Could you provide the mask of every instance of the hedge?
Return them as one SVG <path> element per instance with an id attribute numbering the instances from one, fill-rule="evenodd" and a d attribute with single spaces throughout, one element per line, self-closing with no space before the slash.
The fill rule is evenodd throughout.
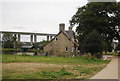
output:
<path id="1" fill-rule="evenodd" d="M 13 54 L 18 52 L 18 49 L 8 48 L 3 48 L 1 49 L 0 50 L 1 52 L 2 50 L 2 54 Z"/>

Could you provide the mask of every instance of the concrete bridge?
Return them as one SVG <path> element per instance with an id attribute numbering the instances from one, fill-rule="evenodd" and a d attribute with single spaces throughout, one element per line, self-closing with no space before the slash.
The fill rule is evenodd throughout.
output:
<path id="1" fill-rule="evenodd" d="M 21 40 L 20 35 L 30 35 L 30 42 L 32 43 L 35 42 L 33 43 L 37 42 L 37 36 L 46 36 L 47 37 L 47 41 L 49 41 L 57 34 L 52 34 L 44 33 L 40 33 L 26 32 L 20 32 L 6 31 L 0 31 L 1 34 L 8 33 L 10 33 L 14 35 L 15 36 L 16 36 L 18 42 L 20 42 L 20 38 Z"/>

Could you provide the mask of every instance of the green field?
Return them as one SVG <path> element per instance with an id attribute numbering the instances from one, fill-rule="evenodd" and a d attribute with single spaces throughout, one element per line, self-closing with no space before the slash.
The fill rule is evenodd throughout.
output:
<path id="1" fill-rule="evenodd" d="M 91 77 L 104 68 L 110 61 L 104 60 L 96 59 L 90 60 L 92 59 L 87 59 L 84 57 L 67 57 L 69 58 L 61 57 L 48 57 L 34 56 L 10 55 L 4 55 L 2 56 L 3 68 L 3 79 L 87 79 Z"/>

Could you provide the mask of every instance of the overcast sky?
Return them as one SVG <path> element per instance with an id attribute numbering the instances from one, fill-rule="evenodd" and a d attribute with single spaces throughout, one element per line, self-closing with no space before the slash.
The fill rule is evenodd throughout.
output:
<path id="1" fill-rule="evenodd" d="M 85 5 L 88 2 L 86 1 L 78 1 L 80 0 L 74 1 L 65 1 L 61 0 L 53 1 L 48 0 L 48 1 L 41 0 L 41 3 L 40 1 L 38 2 L 6 2 L 2 3 L 2 12 L 3 22 L 2 30 L 13 31 L 18 31 L 35 32 L 52 33 L 58 33 L 59 26 L 58 28 L 59 23 L 65 23 L 66 25 L 66 30 L 69 25 L 69 21 L 71 18 L 76 12 L 78 7 L 81 6 Z"/>
<path id="2" fill-rule="evenodd" d="M 80 7 L 86 4 L 87 2 L 87 0 L 5 0 L 3 1 L 1 0 L 0 5 L 0 11 L 3 13 L 0 13 L 0 27 L 2 27 L 1 31 L 2 30 L 7 31 L 18 31 L 31 32 L 48 33 L 58 33 L 59 29 L 59 23 L 65 23 L 67 29 L 69 25 L 69 21 L 71 18 L 76 12 L 78 7 Z M 28 37 L 24 37 L 25 41 L 27 38 Z M 74 29 L 75 31 L 75 28 Z"/>
<path id="3" fill-rule="evenodd" d="M 1 23 L 2 30 L 7 31 L 17 31 L 32 32 L 49 33 L 58 33 L 59 29 L 59 23 L 65 23 L 67 29 L 69 25 L 69 21 L 71 18 L 76 12 L 78 7 L 85 5 L 87 2 L 87 0 L 82 0 L 84 1 L 78 0 L 46 0 L 32 1 L 34 0 L 28 1 L 20 1 L 16 2 L 15 0 L 14 1 L 8 2 L 9 1 L 3 2 L 1 2 L 0 7 L 1 5 L 1 9 L 0 9 L 2 13 L 1 12 L 2 18 L 2 25 Z M 24 40 L 26 40 L 28 39 L 28 35 L 26 38 L 24 35 Z M 74 29 L 75 31 L 75 28 Z"/>

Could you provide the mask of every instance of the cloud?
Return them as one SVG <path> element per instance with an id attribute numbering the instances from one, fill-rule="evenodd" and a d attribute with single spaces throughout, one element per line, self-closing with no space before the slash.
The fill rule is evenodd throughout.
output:
<path id="1" fill-rule="evenodd" d="M 85 5 L 88 2 L 81 0 L 83 1 L 77 0 L 59 0 L 49 0 L 51 1 L 45 0 L 39 0 L 42 2 L 10 2 L 10 1 L 14 1 L 15 0 L 10 0 L 8 2 L 4 2 L 7 0 L 4 0 L 4 1 L 2 4 L 2 22 L 3 26 L 2 30 L 6 31 L 25 32 L 31 32 L 48 33 L 58 33 L 59 29 L 59 23 L 65 23 L 66 25 L 66 29 L 67 29 L 69 25 L 69 21 L 71 18 L 76 12 L 78 7 L 81 6 Z M 80 2 L 75 2 L 78 1 Z M 19 0 L 16 0 L 17 1 Z M 21 1 L 23 0 L 20 0 Z"/>
<path id="2" fill-rule="evenodd" d="M 84 2 L 88 0 L 86 0 L 0 0 L 0 2 Z"/>

